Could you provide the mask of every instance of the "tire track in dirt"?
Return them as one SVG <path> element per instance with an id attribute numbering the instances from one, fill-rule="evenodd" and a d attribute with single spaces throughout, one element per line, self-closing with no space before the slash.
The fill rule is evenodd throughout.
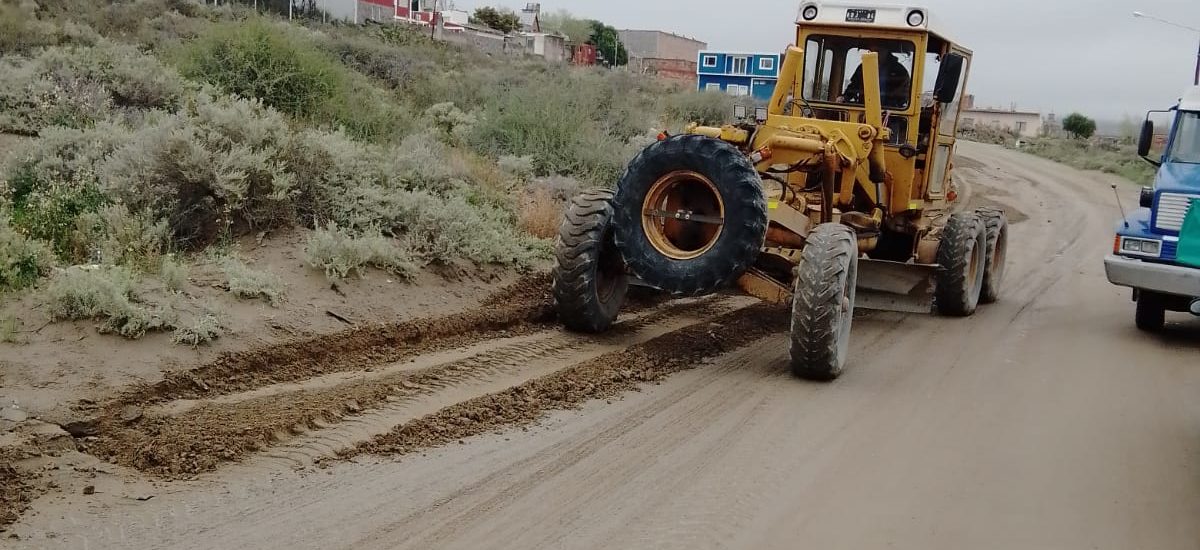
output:
<path id="1" fill-rule="evenodd" d="M 502 392 L 477 397 L 397 427 L 389 433 L 337 454 L 342 459 L 362 454 L 402 455 L 421 449 L 439 446 L 504 427 L 526 425 L 534 422 L 550 411 L 571 409 L 586 401 L 611 397 L 636 388 L 642 383 L 658 381 L 674 373 L 694 367 L 701 360 L 739 348 L 778 331 L 786 316 L 786 311 L 777 307 L 760 304 L 711 319 L 622 350 L 611 352 Z M 722 330 L 730 325 L 738 330 Z"/>
<path id="2" fill-rule="evenodd" d="M 341 436 L 324 435 L 294 450 L 293 455 L 275 455 L 297 466 L 357 442 L 352 434 L 366 432 L 366 437 L 383 432 L 412 416 L 395 418 L 416 406 L 426 402 L 433 396 L 447 394 L 465 399 L 479 394 L 472 389 L 501 390 L 539 373 L 547 373 L 577 361 L 577 356 L 589 357 L 695 323 L 728 310 L 727 300 L 712 298 L 675 303 L 640 315 L 620 325 L 612 334 L 599 339 L 552 331 L 535 338 L 528 337 L 496 341 L 496 347 L 471 357 L 415 370 L 383 368 L 338 385 L 319 379 L 311 387 L 301 384 L 277 393 L 262 394 L 252 389 L 242 400 L 237 394 L 227 394 L 218 401 L 191 403 L 180 414 L 143 414 L 127 423 L 114 411 L 103 418 L 98 441 L 84 443 L 85 450 L 103 459 L 161 476 L 178 477 L 216 469 L 219 465 L 293 440 L 313 430 L 328 429 L 366 411 L 386 407 L 383 412 L 357 424 L 356 429 Z M 442 406 L 458 402 L 454 397 L 432 400 Z M 529 370 L 532 363 L 542 364 L 542 370 Z"/>
<path id="3" fill-rule="evenodd" d="M 306 467 L 373 438 L 387 433 L 399 425 L 455 405 L 463 400 L 512 388 L 530 380 L 556 372 L 566 366 L 593 359 L 611 351 L 635 345 L 753 303 L 749 299 L 687 300 L 687 301 L 617 325 L 610 334 L 600 337 L 574 335 L 556 332 L 542 334 L 536 341 L 511 343 L 462 361 L 456 365 L 479 370 L 457 380 L 444 379 L 428 387 L 418 388 L 422 393 L 406 396 L 393 396 L 379 408 L 331 426 L 324 426 L 264 453 L 262 460 L 250 468 Z"/>
<path id="4" fill-rule="evenodd" d="M 399 361 L 421 354 L 456 348 L 499 337 L 531 333 L 544 328 L 553 318 L 549 274 L 540 274 L 519 281 L 485 300 L 479 308 L 445 317 L 418 319 L 390 324 L 365 326 L 251 350 L 226 354 L 210 364 L 184 372 L 169 375 L 160 382 L 128 392 L 118 399 L 116 405 L 145 404 L 182 399 L 199 399 L 239 392 L 259 387 L 304 379 L 323 374 L 364 369 L 376 365 Z"/>

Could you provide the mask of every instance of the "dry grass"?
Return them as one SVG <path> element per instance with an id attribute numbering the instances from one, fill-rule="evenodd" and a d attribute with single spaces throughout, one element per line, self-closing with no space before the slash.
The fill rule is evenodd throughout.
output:
<path id="1" fill-rule="evenodd" d="M 542 188 L 534 190 L 526 196 L 521 205 L 519 219 L 519 227 L 523 230 L 536 237 L 546 239 L 551 239 L 557 236 L 564 210 L 564 204 L 555 198 L 549 190 Z"/>

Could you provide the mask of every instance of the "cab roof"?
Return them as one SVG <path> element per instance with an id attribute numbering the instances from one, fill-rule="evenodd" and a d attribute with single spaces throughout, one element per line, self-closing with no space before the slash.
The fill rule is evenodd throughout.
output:
<path id="1" fill-rule="evenodd" d="M 860 3 L 833 1 L 806 1 L 801 4 L 795 21 L 799 25 L 831 25 L 851 28 L 923 31 L 966 50 L 967 48 L 947 33 L 926 7 L 917 5 Z M 814 17 L 812 13 L 813 9 L 817 10 Z"/>
<path id="2" fill-rule="evenodd" d="M 1183 95 L 1179 105 L 1179 110 L 1190 111 L 1200 111 L 1200 86 L 1199 86 L 1188 89 Z"/>

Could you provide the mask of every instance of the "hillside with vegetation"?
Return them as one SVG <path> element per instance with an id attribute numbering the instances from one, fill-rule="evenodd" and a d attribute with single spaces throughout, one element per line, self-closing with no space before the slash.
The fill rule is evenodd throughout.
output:
<path id="1" fill-rule="evenodd" d="M 0 145 L 0 298 L 0 340 L 21 343 L 41 320 L 94 320 L 101 331 L 136 339 L 149 333 L 170 333 L 175 342 L 196 347 L 226 332 L 222 308 L 196 287 L 216 287 L 230 297 L 273 306 L 288 302 L 291 272 L 273 272 L 256 262 L 246 245 L 292 247 L 284 256 L 302 259 L 305 270 L 323 274 L 337 291 L 371 272 L 402 282 L 442 268 L 536 270 L 547 260 L 563 202 L 580 189 L 614 184 L 629 159 L 663 127 L 677 127 L 687 120 L 719 122 L 731 111 L 730 98 L 681 90 L 619 70 L 574 67 L 532 59 L 499 58 L 433 41 L 423 34 L 402 27 L 333 25 L 314 20 L 289 22 L 230 5 L 214 7 L 186 0 L 143 0 L 81 3 L 62 0 L 0 0 Z"/>
<path id="2" fill-rule="evenodd" d="M 1136 128 L 1132 121 L 1127 120 L 1120 125 L 1119 137 L 1100 138 L 1095 136 L 1097 122 L 1077 113 L 1064 118 L 1064 133 L 1060 135 L 1048 135 L 1032 138 L 1020 138 L 1012 132 L 989 127 L 972 127 L 961 130 L 959 135 L 969 140 L 1000 145 L 1084 170 L 1091 170 L 1116 175 L 1141 185 L 1151 185 L 1156 169 L 1137 155 Z"/>

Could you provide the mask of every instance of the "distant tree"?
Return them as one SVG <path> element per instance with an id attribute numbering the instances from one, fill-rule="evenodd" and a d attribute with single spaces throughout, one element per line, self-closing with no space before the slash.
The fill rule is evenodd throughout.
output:
<path id="1" fill-rule="evenodd" d="M 1063 119 L 1062 125 L 1064 130 L 1077 138 L 1087 139 L 1093 136 L 1096 132 L 1097 126 L 1094 120 L 1079 113 L 1072 113 Z"/>
<path id="2" fill-rule="evenodd" d="M 598 21 L 591 21 L 592 27 L 592 33 L 590 43 L 594 44 L 609 66 L 623 66 L 628 64 L 628 52 L 620 39 L 618 31 L 613 27 L 604 24 Z"/>
<path id="3" fill-rule="evenodd" d="M 576 17 L 568 11 L 560 9 L 552 13 L 542 15 L 541 20 L 542 30 L 548 32 L 555 32 L 565 35 L 574 43 L 587 43 L 591 42 L 593 31 L 592 21 Z"/>
<path id="4" fill-rule="evenodd" d="M 492 7 L 485 6 L 476 9 L 470 20 L 473 24 L 482 25 L 507 34 L 517 31 L 521 28 L 521 23 L 520 18 L 515 12 L 505 9 L 498 10 Z"/>

